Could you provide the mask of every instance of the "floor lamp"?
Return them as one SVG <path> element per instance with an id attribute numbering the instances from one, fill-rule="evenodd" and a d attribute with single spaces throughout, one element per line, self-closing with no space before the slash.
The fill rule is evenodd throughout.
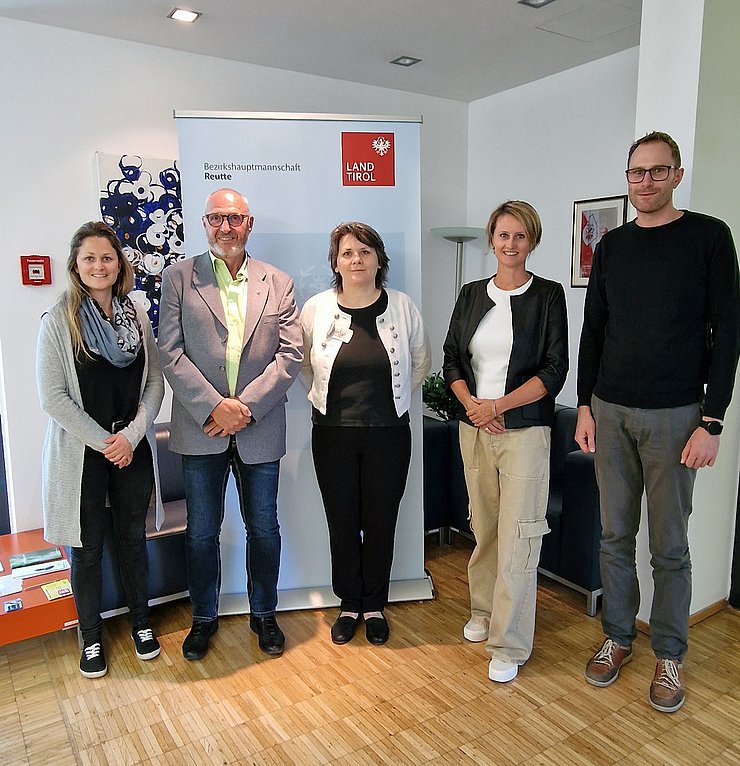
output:
<path id="1" fill-rule="evenodd" d="M 474 227 L 444 227 L 440 228 L 431 228 L 432 235 L 438 236 L 448 241 L 456 243 L 456 265 L 455 288 L 455 297 L 457 298 L 462 286 L 463 256 L 465 243 L 485 236 L 485 229 Z"/>

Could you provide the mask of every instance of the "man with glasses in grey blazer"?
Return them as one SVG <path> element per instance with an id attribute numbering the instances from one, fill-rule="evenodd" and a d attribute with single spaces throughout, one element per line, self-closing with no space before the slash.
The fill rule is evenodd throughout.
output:
<path id="1" fill-rule="evenodd" d="M 199 660 L 207 654 L 211 637 L 217 632 L 221 565 L 219 537 L 224 515 L 224 498 L 229 473 L 234 474 L 246 536 L 246 569 L 251 629 L 257 634 L 261 651 L 273 657 L 283 653 L 285 638 L 275 619 L 280 553 L 280 534 L 277 516 L 277 496 L 280 458 L 285 454 L 285 396 L 299 370 L 302 357 L 302 339 L 292 279 L 281 271 L 248 255 L 245 247 L 254 223 L 246 197 L 232 189 L 218 189 L 207 198 L 203 220 L 209 251 L 169 266 L 163 273 L 159 326 L 159 348 L 165 375 L 173 390 L 170 447 L 182 456 L 187 506 L 186 544 L 188 580 L 192 609 L 192 627 L 182 646 L 187 660 Z"/>

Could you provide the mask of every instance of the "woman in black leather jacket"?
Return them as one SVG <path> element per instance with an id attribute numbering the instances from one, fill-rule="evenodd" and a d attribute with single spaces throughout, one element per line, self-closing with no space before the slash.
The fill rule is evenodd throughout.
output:
<path id="1" fill-rule="evenodd" d="M 477 543 L 467 567 L 471 600 L 471 618 L 463 630 L 466 640 L 487 642 L 490 680 L 501 682 L 512 681 L 531 654 L 534 632 L 537 581 L 536 572 L 543 535 L 549 531 L 545 517 L 548 496 L 550 436 L 555 400 L 564 383 L 568 368 L 566 303 L 562 285 L 536 276 L 526 270 L 526 260 L 541 240 L 541 222 L 535 209 L 524 201 L 506 201 L 492 212 L 487 227 L 487 237 L 499 264 L 494 277 L 465 285 L 457 299 L 444 347 L 444 379 L 459 401 L 460 442 L 470 503 L 470 522 Z"/>

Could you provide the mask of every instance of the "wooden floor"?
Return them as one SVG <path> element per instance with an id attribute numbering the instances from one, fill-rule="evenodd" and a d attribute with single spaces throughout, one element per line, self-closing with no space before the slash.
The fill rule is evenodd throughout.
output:
<path id="1" fill-rule="evenodd" d="M 471 544 L 460 540 L 452 546 L 427 545 L 427 563 L 437 591 L 436 601 L 389 606 L 387 612 L 393 630 L 385 647 L 371 647 L 360 632 L 346 647 L 332 646 L 328 633 L 337 611 L 284 613 L 279 620 L 287 636 L 287 651 L 281 659 L 268 659 L 259 651 L 243 617 L 225 617 L 206 660 L 192 663 L 184 660 L 180 648 L 190 623 L 187 600 L 154 608 L 153 622 L 162 643 L 162 655 L 152 662 L 136 661 L 125 616 L 106 621 L 107 677 L 90 681 L 79 676 L 76 636 L 69 631 L 0 648 L 0 764 L 4 766 L 50 764 L 171 764 L 175 766 L 219 764 L 507 764 L 614 764 L 655 765 L 740 764 L 740 614 L 726 609 L 690 629 L 691 650 L 686 662 L 687 702 L 682 710 L 672 715 L 657 713 L 648 706 L 647 694 L 655 663 L 646 636 L 638 637 L 634 661 L 623 670 L 617 683 L 605 690 L 589 686 L 583 679 L 584 662 L 601 640 L 600 621 L 585 616 L 583 598 L 547 581 L 541 580 L 534 654 L 513 683 L 501 685 L 488 681 L 484 645 L 464 642 L 461 630 L 468 617 L 465 568 Z"/>

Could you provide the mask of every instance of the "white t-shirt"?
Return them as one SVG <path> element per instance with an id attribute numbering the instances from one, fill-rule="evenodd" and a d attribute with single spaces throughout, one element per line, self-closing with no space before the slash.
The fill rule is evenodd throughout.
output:
<path id="1" fill-rule="evenodd" d="M 523 294 L 532 284 L 533 276 L 525 284 L 512 290 L 501 290 L 495 285 L 493 277 L 488 283 L 487 292 L 495 304 L 482 319 L 469 344 L 469 350 L 472 356 L 471 360 L 476 384 L 476 396 L 485 399 L 495 399 L 504 395 L 509 363 L 513 344 L 513 328 L 510 301 L 510 296 Z"/>

